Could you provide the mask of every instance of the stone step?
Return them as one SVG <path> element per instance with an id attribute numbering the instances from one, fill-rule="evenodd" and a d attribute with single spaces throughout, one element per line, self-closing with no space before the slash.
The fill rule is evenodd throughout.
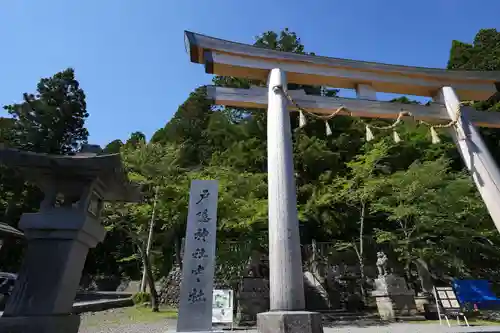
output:
<path id="1" fill-rule="evenodd" d="M 419 314 L 415 315 L 410 315 L 400 316 L 396 316 L 396 321 L 400 321 L 404 322 L 411 321 L 425 321 L 427 320 L 424 315 L 420 315 Z"/>
<path id="2" fill-rule="evenodd" d="M 342 308 L 340 309 L 336 309 L 318 310 L 312 310 L 310 311 L 314 311 L 326 314 L 344 313 L 368 313 L 365 311 L 360 311 L 356 312 L 350 311 Z"/>
<path id="3" fill-rule="evenodd" d="M 75 298 L 75 302 L 81 302 L 98 300 L 105 299 L 119 299 L 130 298 L 134 295 L 133 294 L 128 292 L 121 292 L 101 291 L 85 291 L 81 292 L 78 292 Z"/>
<path id="4" fill-rule="evenodd" d="M 78 302 L 73 305 L 73 313 L 93 312 L 104 311 L 110 309 L 126 307 L 130 307 L 134 305 L 132 298 L 128 298 L 104 299 L 82 302 Z"/>

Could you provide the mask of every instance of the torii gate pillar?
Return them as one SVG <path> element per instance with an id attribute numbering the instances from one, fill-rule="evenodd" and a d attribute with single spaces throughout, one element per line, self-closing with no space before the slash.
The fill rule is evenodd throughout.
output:
<path id="1" fill-rule="evenodd" d="M 271 69 L 268 80 L 268 104 L 267 125 L 268 159 L 269 249 L 270 289 L 270 312 L 257 314 L 257 324 L 260 333 L 292 332 L 317 333 L 323 332 L 321 314 L 305 311 L 304 282 L 302 267 L 294 169 L 290 119 L 286 97 L 282 94 L 281 89 L 286 89 L 287 84 L 286 75 L 282 69 Z"/>
<path id="2" fill-rule="evenodd" d="M 500 231 L 500 171 L 484 142 L 478 130 L 470 120 L 470 111 L 475 112 L 470 107 L 462 106 L 460 116 L 456 125 L 450 131 L 452 138 L 455 143 L 465 165 L 469 171 L 497 229 Z M 455 119 L 456 115 L 456 111 L 460 104 L 460 101 L 456 94 L 454 89 L 450 87 L 443 87 L 434 98 L 435 101 L 445 105 L 451 119 Z"/>

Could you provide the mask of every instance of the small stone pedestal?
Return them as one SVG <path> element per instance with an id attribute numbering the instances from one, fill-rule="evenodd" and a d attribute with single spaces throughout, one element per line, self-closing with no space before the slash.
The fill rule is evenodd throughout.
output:
<path id="1" fill-rule="evenodd" d="M 259 333 L 323 333 L 322 318 L 320 313 L 304 311 L 273 311 L 271 312 L 259 313 L 257 316 L 257 324 Z"/>
<path id="2" fill-rule="evenodd" d="M 425 310 L 426 306 L 432 302 L 432 296 L 427 295 L 422 293 L 419 293 L 416 297 L 415 295 L 415 300 L 417 312 L 421 313 L 425 313 Z"/>
<path id="3" fill-rule="evenodd" d="M 28 243 L 23 265 L 11 296 L 6 306 L 0 325 L 3 324 L 5 318 L 14 317 L 25 317 L 26 324 L 37 322 L 36 331 L 41 332 L 42 327 L 54 327 L 61 323 L 70 333 L 69 327 L 80 321 L 67 316 L 71 313 L 81 275 L 89 248 L 93 248 L 104 239 L 105 231 L 97 219 L 87 216 L 77 209 L 64 207 L 57 207 L 44 212 L 24 214 L 21 218 L 20 227 L 25 233 Z M 11 322 L 23 322 L 19 319 Z M 36 316 L 38 320 L 31 319 Z M 42 321 L 39 316 L 43 317 Z"/>
<path id="4" fill-rule="evenodd" d="M 239 326 L 252 326 L 256 324 L 257 320 L 257 314 L 268 311 L 270 306 L 269 291 L 269 281 L 263 278 L 246 277 L 242 279 L 237 295 L 237 308 L 236 319 Z"/>
<path id="5" fill-rule="evenodd" d="M 415 302 L 414 292 L 408 289 L 404 278 L 389 273 L 389 275 L 381 276 L 375 280 L 376 289 L 372 292 L 372 296 L 375 297 L 376 302 L 379 314 L 382 320 L 387 320 L 391 321 L 394 320 L 399 316 L 411 316 L 416 315 L 417 312 Z"/>
<path id="6" fill-rule="evenodd" d="M 35 213 L 26 213 L 22 215 L 19 226 L 24 232 L 28 243 L 23 264 L 0 321 L 0 333 L 78 333 L 80 318 L 72 313 L 73 304 L 89 248 L 93 248 L 104 239 L 105 231 L 99 220 L 103 202 L 115 200 L 129 201 L 130 195 L 126 186 L 126 178 L 123 173 L 118 155 L 98 156 L 93 155 L 61 156 L 53 156 L 0 148 L 0 160 L 23 174 L 25 178 L 37 184 L 44 193 L 44 199 L 40 205 L 40 210 Z"/>

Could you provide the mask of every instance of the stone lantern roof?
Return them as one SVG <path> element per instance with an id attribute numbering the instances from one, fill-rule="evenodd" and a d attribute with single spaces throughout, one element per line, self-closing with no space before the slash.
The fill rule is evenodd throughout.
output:
<path id="1" fill-rule="evenodd" d="M 137 187 L 130 183 L 128 179 L 121 160 L 120 154 L 106 154 L 98 155 L 97 152 L 100 151 L 100 146 L 83 146 L 82 151 L 73 155 L 55 155 L 25 151 L 10 148 L 0 147 L 0 163 L 10 167 L 21 174 L 25 179 L 33 182 L 42 189 L 46 186 L 47 181 L 55 181 L 58 188 L 65 192 L 70 190 L 69 186 L 74 187 L 75 182 L 86 183 L 98 178 L 100 185 L 106 190 L 102 192 L 104 201 L 113 201 L 136 202 L 140 200 L 140 193 Z"/>

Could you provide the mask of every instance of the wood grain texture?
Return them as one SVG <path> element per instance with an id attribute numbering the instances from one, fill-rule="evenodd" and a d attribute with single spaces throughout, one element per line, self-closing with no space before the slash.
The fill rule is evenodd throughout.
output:
<path id="1" fill-rule="evenodd" d="M 453 86 L 463 100 L 485 100 L 497 92 L 494 81 L 464 80 L 442 78 L 438 79 L 430 76 L 414 76 L 410 77 L 406 75 L 382 72 L 368 71 L 338 67 L 330 67 L 307 64 L 300 62 L 291 62 L 279 60 L 255 58 L 211 51 L 205 53 L 206 62 L 205 67 L 207 73 L 228 76 L 242 77 L 252 79 L 264 80 L 271 68 L 280 68 L 287 72 L 288 81 L 292 83 L 311 85 L 323 85 L 338 88 L 356 89 L 359 84 L 371 85 L 375 91 L 381 92 L 406 94 L 433 97 L 440 88 L 446 85 Z"/>
<path id="2" fill-rule="evenodd" d="M 372 86 L 364 84 L 360 84 L 356 86 L 356 95 L 358 99 L 371 100 L 376 101 L 377 99 L 376 92 L 373 88 Z"/>
<path id="3" fill-rule="evenodd" d="M 331 114 L 341 106 L 346 107 L 350 112 L 340 112 L 339 115 L 350 115 L 358 117 L 392 119 L 396 119 L 400 111 L 406 111 L 411 112 L 415 120 L 422 120 L 438 124 L 442 124 L 447 123 L 451 120 L 447 112 L 446 108 L 443 104 L 433 103 L 429 106 L 408 104 L 395 103 L 357 99 L 324 97 L 310 95 L 306 95 L 303 90 L 289 91 L 289 93 L 298 104 L 306 110 L 320 114 Z M 207 97 L 213 100 L 215 104 L 238 107 L 253 108 L 261 108 L 263 109 L 267 107 L 267 97 L 266 88 L 253 87 L 250 89 L 244 89 L 228 88 L 209 86 L 207 89 Z M 500 128 L 500 113 L 496 112 L 484 112 L 471 110 L 469 113 L 469 119 L 475 126 Z M 288 109 L 296 111 L 295 107 L 289 104 Z"/>
<path id="4" fill-rule="evenodd" d="M 269 82 L 269 102 L 267 118 L 268 186 L 269 218 L 268 226 L 269 230 L 270 301 L 270 310 L 301 310 L 305 309 L 304 287 L 301 256 L 295 181 L 294 170 L 290 118 L 287 109 L 287 99 L 276 87 L 286 87 L 286 77 L 284 72 L 278 68 L 270 71 Z"/>
<path id="5" fill-rule="evenodd" d="M 473 124 L 469 119 L 469 114 L 473 112 L 472 108 L 462 107 L 462 114 L 457 124 L 450 130 L 453 139 L 467 168 L 470 172 L 481 196 L 498 230 L 500 231 L 500 172 L 496 164 L 488 150 L 480 134 Z M 450 117 L 454 117 L 459 101 L 453 89 L 445 86 L 435 98 L 439 101 L 445 104 Z"/>
<path id="6" fill-rule="evenodd" d="M 229 75 L 266 80 L 268 71 L 272 68 L 281 68 L 287 72 L 289 82 L 304 84 L 324 84 L 339 88 L 354 88 L 359 84 L 368 84 L 378 91 L 427 96 L 434 96 L 442 86 L 452 86 L 459 94 L 461 99 L 486 99 L 498 91 L 494 84 L 500 81 L 500 72 L 460 71 L 452 71 L 441 69 L 395 65 L 318 56 L 306 55 L 284 52 L 255 47 L 250 45 L 228 41 L 190 32 L 185 32 L 186 47 L 188 51 L 192 62 L 205 64 L 208 72 L 221 75 Z"/>

